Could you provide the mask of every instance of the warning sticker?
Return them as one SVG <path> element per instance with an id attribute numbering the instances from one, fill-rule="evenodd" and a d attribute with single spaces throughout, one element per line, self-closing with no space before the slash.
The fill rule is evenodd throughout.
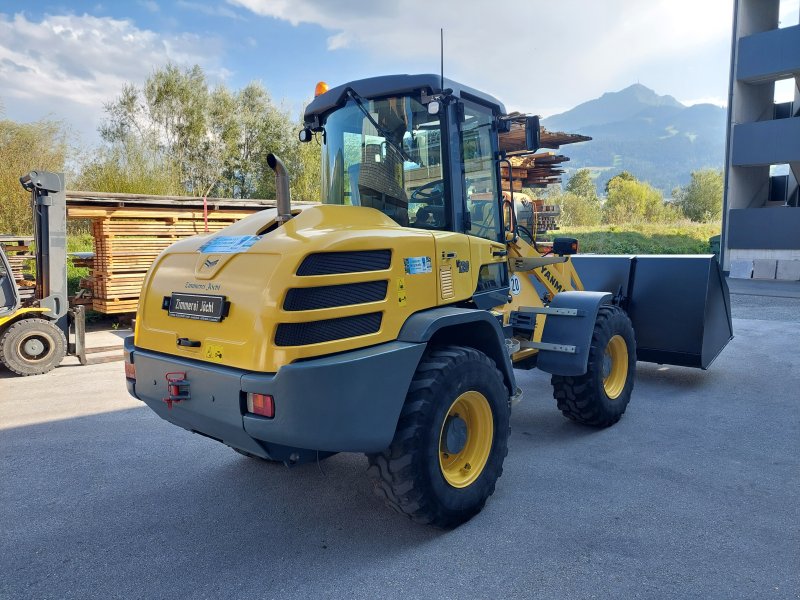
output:
<path id="1" fill-rule="evenodd" d="M 411 275 L 415 274 L 430 273 L 432 272 L 432 262 L 430 257 L 409 257 L 404 259 L 405 273 Z"/>
<path id="2" fill-rule="evenodd" d="M 404 278 L 397 278 L 397 294 L 398 304 L 401 306 L 405 306 L 408 300 L 406 291 Z"/>
<path id="3" fill-rule="evenodd" d="M 221 345 L 207 344 L 205 350 L 205 356 L 207 359 L 219 362 L 223 361 L 223 348 Z"/>
<path id="4" fill-rule="evenodd" d="M 199 248 L 198 252 L 205 253 L 232 254 L 245 251 L 261 239 L 261 236 L 251 235 L 245 236 L 220 236 L 208 241 Z"/>

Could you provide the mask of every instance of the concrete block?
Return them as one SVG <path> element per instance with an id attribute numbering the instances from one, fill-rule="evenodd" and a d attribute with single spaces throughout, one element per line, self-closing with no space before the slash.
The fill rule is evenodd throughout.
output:
<path id="1" fill-rule="evenodd" d="M 778 260 L 777 263 L 776 279 L 791 281 L 800 281 L 800 260 Z"/>
<path id="2" fill-rule="evenodd" d="M 774 280 L 776 275 L 778 261 L 773 259 L 757 259 L 753 261 L 753 279 L 759 279 Z"/>
<path id="3" fill-rule="evenodd" d="M 730 265 L 730 278 L 736 278 L 751 279 L 753 272 L 753 260 L 741 260 L 731 260 Z"/>

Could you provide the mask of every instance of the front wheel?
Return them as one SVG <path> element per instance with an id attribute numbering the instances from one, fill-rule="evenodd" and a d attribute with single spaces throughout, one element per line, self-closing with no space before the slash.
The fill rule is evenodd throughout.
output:
<path id="1" fill-rule="evenodd" d="M 607 427 L 619 421 L 626 409 L 631 397 L 634 383 L 636 364 L 636 345 L 633 327 L 629 318 L 622 308 L 612 305 L 600 306 L 593 333 L 586 374 L 579 376 L 552 376 L 551 381 L 559 409 L 567 418 L 582 424 L 597 427 Z"/>
<path id="2" fill-rule="evenodd" d="M 46 373 L 58 366 L 66 355 L 67 343 L 64 333 L 52 322 L 41 318 L 27 318 L 16 322 L 9 326 L 0 338 L 0 362 L 13 372 L 19 375 L 26 376 Z"/>
<path id="3" fill-rule="evenodd" d="M 456 346 L 433 348 L 425 354 L 416 371 L 403 407 L 393 441 L 388 449 L 380 453 L 368 455 L 369 471 L 376 493 L 387 505 L 415 521 L 445 528 L 454 527 L 468 520 L 482 509 L 501 474 L 508 443 L 510 413 L 509 392 L 494 362 L 484 354 L 472 348 Z"/>

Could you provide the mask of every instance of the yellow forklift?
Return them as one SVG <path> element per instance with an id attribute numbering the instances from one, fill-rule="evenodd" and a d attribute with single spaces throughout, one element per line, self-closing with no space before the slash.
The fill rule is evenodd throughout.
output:
<path id="1" fill-rule="evenodd" d="M 322 199 L 317 206 L 291 207 L 287 169 L 274 154 L 268 158 L 277 178 L 278 206 L 255 214 L 217 233 L 178 241 L 159 256 L 144 281 L 134 336 L 125 339 L 127 389 L 167 421 L 225 444 L 250 457 L 293 464 L 319 460 L 337 452 L 366 452 L 376 492 L 391 507 L 418 522 L 453 528 L 478 513 L 494 490 L 507 453 L 511 407 L 522 398 L 513 370 L 537 367 L 551 374 L 556 405 L 567 418 L 587 426 L 606 427 L 620 420 L 632 395 L 637 359 L 706 368 L 733 336 L 726 285 L 714 257 L 576 257 L 577 240 L 557 237 L 548 247 L 537 243 L 532 223 L 517 218 L 513 196 L 505 199 L 501 190 L 501 165 L 512 175 L 511 156 L 535 152 L 540 144 L 539 118 L 509 115 L 501 102 L 488 94 L 435 75 L 395 75 L 355 81 L 330 89 L 322 85 L 305 112 L 301 141 L 322 144 Z"/>
<path id="2" fill-rule="evenodd" d="M 22 300 L 7 257 L 0 247 L 0 363 L 12 372 L 23 376 L 47 373 L 59 365 L 67 354 L 78 356 L 80 364 L 86 364 L 84 308 L 80 305 L 72 309 L 68 305 L 65 188 L 63 174 L 33 171 L 19 179 L 23 187 L 30 192 L 33 216 L 36 272 L 36 292 L 33 298 Z"/>

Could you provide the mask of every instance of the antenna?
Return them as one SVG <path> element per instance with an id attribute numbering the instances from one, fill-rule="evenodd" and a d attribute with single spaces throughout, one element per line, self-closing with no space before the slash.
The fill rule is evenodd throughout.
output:
<path id="1" fill-rule="evenodd" d="M 443 42 L 443 28 L 440 28 L 440 62 L 441 84 L 440 89 L 444 92 L 444 88 L 443 59 L 443 51 L 444 47 Z"/>

